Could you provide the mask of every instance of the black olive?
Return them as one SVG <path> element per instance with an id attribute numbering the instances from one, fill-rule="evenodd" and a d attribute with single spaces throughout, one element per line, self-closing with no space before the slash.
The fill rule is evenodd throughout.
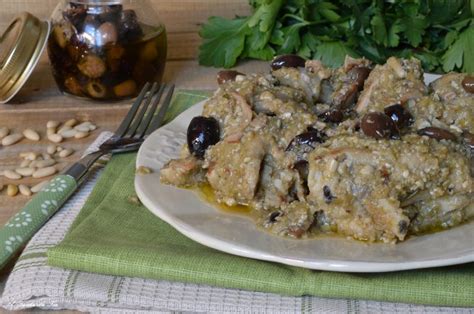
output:
<path id="1" fill-rule="evenodd" d="M 308 162 L 305 160 L 298 160 L 293 166 L 294 169 L 297 170 L 300 176 L 303 180 L 307 180 L 308 175 L 309 171 L 308 166 Z"/>
<path id="2" fill-rule="evenodd" d="M 348 71 L 348 74 L 352 81 L 353 80 L 356 86 L 359 91 L 363 89 L 364 83 L 366 79 L 369 75 L 371 71 L 368 67 L 360 66 L 359 67 L 355 67 Z"/>
<path id="3" fill-rule="evenodd" d="M 328 204 L 332 202 L 335 198 L 335 196 L 333 196 L 331 191 L 329 187 L 326 184 L 323 188 L 323 195 L 326 203 Z"/>
<path id="4" fill-rule="evenodd" d="M 329 110 L 323 113 L 318 116 L 321 120 L 325 122 L 338 123 L 342 122 L 344 118 L 343 112 L 341 110 L 335 109 L 331 109 L 333 110 Z"/>
<path id="5" fill-rule="evenodd" d="M 267 220 L 268 220 L 269 223 L 274 223 L 278 220 L 276 219 L 282 215 L 282 212 L 278 211 L 275 211 L 273 212 L 269 215 Z"/>
<path id="6" fill-rule="evenodd" d="M 236 76 L 239 75 L 244 75 L 244 74 L 234 70 L 222 70 L 217 73 L 217 81 L 219 85 L 231 81 L 235 81 Z"/>
<path id="7" fill-rule="evenodd" d="M 285 151 L 293 151 L 300 155 L 307 153 L 311 151 L 316 147 L 317 143 L 323 143 L 326 137 L 324 133 L 312 128 L 310 130 L 304 133 L 298 135 L 293 138 L 287 147 Z"/>
<path id="8" fill-rule="evenodd" d="M 83 25 L 85 17 L 86 17 L 87 10 L 85 6 L 81 5 L 72 5 L 71 3 L 71 8 L 63 12 L 63 16 L 65 20 L 69 21 L 76 29 L 77 30 L 82 30 Z"/>
<path id="9" fill-rule="evenodd" d="M 474 94 L 474 76 L 467 75 L 462 81 L 462 85 L 464 89 L 466 92 Z"/>
<path id="10" fill-rule="evenodd" d="M 463 136 L 463 141 L 466 145 L 466 146 L 472 150 L 474 150 L 474 134 L 473 134 L 469 132 L 465 131 L 462 136 Z"/>
<path id="11" fill-rule="evenodd" d="M 389 116 L 399 129 L 402 129 L 411 125 L 414 121 L 414 119 L 410 112 L 404 108 L 401 104 L 396 104 L 389 106 L 384 109 L 384 113 L 388 116 Z"/>
<path id="12" fill-rule="evenodd" d="M 360 126 L 364 134 L 368 136 L 372 137 L 376 139 L 382 139 L 393 138 L 391 139 L 399 138 L 399 133 L 397 128 L 395 124 L 390 117 L 380 112 L 372 112 L 363 116 L 361 121 Z"/>
<path id="13" fill-rule="evenodd" d="M 440 128 L 434 127 L 427 127 L 422 129 L 418 130 L 418 134 L 424 136 L 422 135 L 439 140 L 447 140 L 456 141 L 457 139 L 455 135 L 449 131 Z"/>
<path id="14" fill-rule="evenodd" d="M 104 7 L 102 13 L 99 14 L 99 17 L 102 23 L 107 22 L 117 23 L 120 17 L 120 13 L 122 12 L 122 5 L 118 4 L 116 5 L 109 5 Z"/>
<path id="15" fill-rule="evenodd" d="M 119 24 L 118 22 L 119 30 L 119 39 L 126 41 L 132 41 L 138 39 L 143 33 L 143 31 L 139 24 L 137 16 L 134 10 L 124 10 L 120 13 Z"/>
<path id="16" fill-rule="evenodd" d="M 400 220 L 402 221 L 399 221 L 398 225 L 399 229 L 399 233 L 402 234 L 406 234 L 408 230 L 408 222 L 404 220 Z"/>
<path id="17" fill-rule="evenodd" d="M 291 68 L 304 67 L 305 65 L 306 60 L 297 55 L 288 54 L 286 55 L 281 55 L 276 57 L 272 60 L 271 65 L 272 70 L 277 70 L 283 67 L 293 67 Z"/>
<path id="18" fill-rule="evenodd" d="M 95 45 L 95 33 L 96 31 L 99 27 L 101 23 L 97 15 L 87 15 L 84 20 L 82 28 L 82 32 L 87 34 L 80 37 L 79 39 L 84 38 L 83 42 L 85 42 L 90 45 Z"/>
<path id="19" fill-rule="evenodd" d="M 351 85 L 346 91 L 343 95 L 342 93 L 339 97 L 333 99 L 333 104 L 339 108 L 342 109 L 347 110 L 352 109 L 356 101 L 359 94 L 359 92 L 356 85 Z"/>
<path id="20" fill-rule="evenodd" d="M 190 153 L 198 158 L 203 158 L 205 152 L 208 147 L 215 144 L 219 141 L 220 137 L 220 131 L 218 122 L 215 118 L 209 117 L 197 116 L 192 119 L 188 127 L 187 134 L 187 142 Z"/>
<path id="21" fill-rule="evenodd" d="M 309 190 L 307 182 L 307 180 L 309 172 L 309 165 L 307 161 L 305 160 L 298 160 L 293 166 L 293 168 L 297 171 L 298 171 L 300 177 L 302 181 L 302 186 L 304 195 L 308 195 L 309 194 Z"/>

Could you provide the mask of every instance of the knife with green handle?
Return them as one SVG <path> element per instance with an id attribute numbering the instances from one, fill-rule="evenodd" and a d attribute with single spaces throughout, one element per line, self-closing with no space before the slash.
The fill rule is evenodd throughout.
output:
<path id="1" fill-rule="evenodd" d="M 100 145 L 99 149 L 85 156 L 71 166 L 63 173 L 55 177 L 37 194 L 31 199 L 21 211 L 13 216 L 0 231 L 0 270 L 4 267 L 23 247 L 40 228 L 57 212 L 73 193 L 84 179 L 91 166 L 102 156 L 106 154 L 124 153 L 138 150 L 144 139 L 161 125 L 171 101 L 175 85 L 170 86 L 162 104 L 158 107 L 161 98 L 167 85 L 162 84 L 160 88 L 157 82 L 152 84 L 146 83 L 142 90 L 122 122 L 112 137 Z"/>
<path id="2" fill-rule="evenodd" d="M 8 220 L 4 227 L 0 229 L 0 270 L 4 267 L 14 255 L 15 256 L 32 237 L 62 206 L 69 198 L 77 188 L 92 164 L 106 152 L 98 151 L 87 156 L 75 163 L 62 174 L 56 176 L 39 192 L 27 203 L 23 209 Z"/>

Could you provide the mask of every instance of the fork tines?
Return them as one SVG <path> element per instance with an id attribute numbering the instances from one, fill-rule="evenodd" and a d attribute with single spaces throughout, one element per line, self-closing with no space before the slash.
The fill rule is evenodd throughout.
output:
<path id="1" fill-rule="evenodd" d="M 150 134 L 162 125 L 165 114 L 170 104 L 174 89 L 174 85 L 159 84 L 155 82 L 154 84 L 146 83 L 119 127 L 115 133 L 115 136 L 120 137 L 132 137 L 140 139 Z M 160 103 L 161 97 L 165 94 L 165 90 L 167 90 L 164 100 Z"/>

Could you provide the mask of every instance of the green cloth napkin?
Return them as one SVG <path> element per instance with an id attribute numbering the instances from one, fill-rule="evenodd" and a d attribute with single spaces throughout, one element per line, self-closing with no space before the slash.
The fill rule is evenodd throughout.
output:
<path id="1" fill-rule="evenodd" d="M 107 166 L 88 200 L 63 241 L 57 246 L 48 251 L 48 265 L 106 274 L 170 280 L 298 296 L 307 295 L 336 298 L 362 299 L 447 306 L 474 306 L 474 263 L 449 267 L 378 274 L 363 274 L 316 271 L 230 255 L 201 245 L 185 237 L 140 205 L 132 203 L 129 198 L 134 195 L 135 154 L 115 156 Z M 168 119 L 172 117 L 189 106 L 205 98 L 210 93 L 183 91 L 177 93 Z"/>

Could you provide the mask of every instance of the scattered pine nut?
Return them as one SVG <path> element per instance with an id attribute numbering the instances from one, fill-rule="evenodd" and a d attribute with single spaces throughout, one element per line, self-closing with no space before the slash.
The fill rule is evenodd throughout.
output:
<path id="1" fill-rule="evenodd" d="M 9 184 L 7 187 L 7 195 L 11 197 L 13 197 L 17 195 L 19 190 L 17 186 L 13 184 Z"/>
<path id="2" fill-rule="evenodd" d="M 136 174 L 143 175 L 149 174 L 153 172 L 152 171 L 150 168 L 143 166 L 139 166 L 136 171 Z"/>
<path id="3" fill-rule="evenodd" d="M 50 134 L 55 134 L 56 132 L 56 128 L 47 128 L 47 136 L 52 135 Z"/>
<path id="4" fill-rule="evenodd" d="M 38 154 L 34 152 L 27 152 L 26 154 L 25 152 L 24 158 L 27 160 L 33 161 L 37 159 L 38 159 Z"/>
<path id="5" fill-rule="evenodd" d="M 60 134 L 65 131 L 73 129 L 72 128 L 72 127 L 64 125 L 65 126 L 63 126 L 59 129 L 57 131 L 58 134 Z"/>
<path id="6" fill-rule="evenodd" d="M 52 128 L 56 129 L 60 124 L 60 122 L 51 120 L 47 122 L 46 127 L 48 128 Z"/>
<path id="7" fill-rule="evenodd" d="M 136 195 L 130 195 L 128 198 L 128 202 L 135 205 L 141 205 L 141 203 L 139 199 Z"/>
<path id="8" fill-rule="evenodd" d="M 17 187 L 19 187 L 19 191 L 22 195 L 27 196 L 31 196 L 32 194 L 32 193 L 30 189 L 27 185 L 21 184 Z"/>
<path id="9" fill-rule="evenodd" d="M 70 119 L 65 122 L 64 125 L 67 126 L 71 127 L 71 128 L 75 126 L 75 124 L 76 126 L 78 122 L 77 120 L 73 118 L 74 119 Z"/>
<path id="10" fill-rule="evenodd" d="M 19 168 L 15 169 L 15 172 L 20 175 L 26 177 L 31 176 L 35 170 L 36 169 L 32 168 L 25 167 L 23 168 Z"/>
<path id="11" fill-rule="evenodd" d="M 22 139 L 23 139 L 23 135 L 19 133 L 14 133 L 16 134 L 12 134 L 5 136 L 2 140 L 2 144 L 3 146 L 7 146 L 12 145 L 16 143 Z"/>
<path id="12" fill-rule="evenodd" d="M 89 136 L 90 133 L 88 131 L 86 132 L 79 131 L 73 136 L 77 139 L 85 138 L 85 137 Z"/>
<path id="13" fill-rule="evenodd" d="M 66 129 L 68 130 L 64 130 L 58 133 L 64 138 L 71 138 L 75 136 L 77 132 L 75 129 Z"/>
<path id="14" fill-rule="evenodd" d="M 47 149 L 47 153 L 51 155 L 55 153 L 57 148 L 57 145 L 53 144 L 49 144 L 51 145 L 48 145 Z"/>
<path id="15" fill-rule="evenodd" d="M 23 160 L 20 165 L 20 168 L 28 167 L 32 162 L 33 161 L 27 160 Z"/>
<path id="16" fill-rule="evenodd" d="M 54 166 L 50 166 L 50 167 L 41 168 L 35 171 L 32 176 L 34 177 L 32 178 L 40 178 L 50 176 L 56 173 L 57 171 L 55 167 Z"/>
<path id="17" fill-rule="evenodd" d="M 56 161 L 53 159 L 48 159 L 46 160 L 36 161 L 34 165 L 37 168 L 43 168 L 52 166 L 56 164 Z"/>
<path id="18" fill-rule="evenodd" d="M 9 134 L 10 130 L 6 127 L 0 127 L 0 140 L 7 136 Z"/>
<path id="19" fill-rule="evenodd" d="M 34 141 L 38 141 L 40 140 L 40 136 L 35 130 L 28 128 L 23 131 L 23 135 L 28 139 Z"/>
<path id="20" fill-rule="evenodd" d="M 63 150 L 64 148 L 60 146 L 57 146 L 57 147 L 56 151 L 59 152 Z"/>
<path id="21" fill-rule="evenodd" d="M 89 126 L 89 125 L 85 123 L 82 123 L 74 127 L 75 130 L 82 132 L 88 132 L 90 131 Z"/>
<path id="22" fill-rule="evenodd" d="M 41 155 L 43 159 L 43 160 L 47 160 L 52 159 L 52 156 L 50 154 L 46 153 L 42 153 L 42 155 Z"/>
<path id="23" fill-rule="evenodd" d="M 57 134 L 52 134 L 48 135 L 48 140 L 52 141 L 50 142 L 58 143 L 62 142 L 63 138 L 61 135 Z"/>
<path id="24" fill-rule="evenodd" d="M 74 151 L 71 149 L 65 148 L 67 149 L 65 149 L 60 152 L 59 153 L 59 157 L 64 158 L 70 156 Z"/>
<path id="25" fill-rule="evenodd" d="M 46 181 L 41 181 L 41 182 L 35 185 L 30 189 L 32 193 L 37 193 L 42 190 L 42 188 L 46 186 L 49 182 L 48 180 L 44 180 Z"/>
<path id="26" fill-rule="evenodd" d="M 22 178 L 22 176 L 16 172 L 12 170 L 5 170 L 4 172 L 4 176 L 9 179 L 16 180 L 18 180 Z"/>

